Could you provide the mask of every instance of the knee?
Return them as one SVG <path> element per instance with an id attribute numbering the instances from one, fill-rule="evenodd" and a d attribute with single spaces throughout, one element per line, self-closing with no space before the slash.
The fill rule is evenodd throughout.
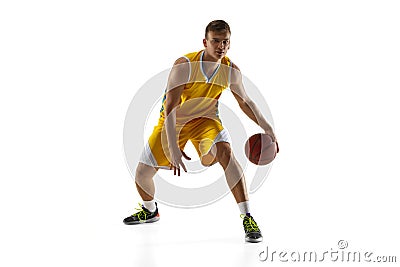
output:
<path id="1" fill-rule="evenodd" d="M 137 164 L 139 165 L 136 167 L 135 175 L 136 179 L 139 177 L 143 176 L 144 172 L 145 174 L 143 166 L 141 164 Z"/>
<path id="2" fill-rule="evenodd" d="M 216 157 L 215 157 L 211 155 L 206 155 L 201 158 L 201 164 L 206 167 L 209 167 L 213 165 L 217 162 Z"/>
<path id="3" fill-rule="evenodd" d="M 217 149 L 215 145 L 213 145 L 210 149 L 210 151 L 206 154 L 201 156 L 201 164 L 206 167 L 209 167 L 213 165 L 217 162 Z"/>
<path id="4" fill-rule="evenodd" d="M 150 178 L 154 175 L 156 171 L 153 167 L 140 163 L 139 163 L 136 169 L 135 176 L 135 181 L 139 181 L 145 179 Z"/>

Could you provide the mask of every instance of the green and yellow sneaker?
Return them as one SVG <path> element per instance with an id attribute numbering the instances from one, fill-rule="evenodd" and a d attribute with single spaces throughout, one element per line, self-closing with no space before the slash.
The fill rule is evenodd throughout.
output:
<path id="1" fill-rule="evenodd" d="M 243 223 L 245 234 L 245 240 L 246 242 L 257 243 L 262 241 L 263 239 L 261 232 L 257 224 L 253 218 L 250 214 L 250 213 L 245 214 L 247 215 L 242 214 L 241 217 L 243 219 Z"/>
<path id="2" fill-rule="evenodd" d="M 145 223 L 150 223 L 158 221 L 160 218 L 158 211 L 157 203 L 155 203 L 156 205 L 156 210 L 153 212 L 151 212 L 142 205 L 139 202 L 139 208 L 134 208 L 139 211 L 130 216 L 124 219 L 123 222 L 128 225 L 131 225 Z"/>

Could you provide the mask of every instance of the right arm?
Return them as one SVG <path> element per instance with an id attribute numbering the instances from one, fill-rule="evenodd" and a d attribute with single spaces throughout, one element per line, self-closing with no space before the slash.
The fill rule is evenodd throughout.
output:
<path id="1" fill-rule="evenodd" d="M 190 70 L 188 61 L 184 58 L 180 58 L 175 61 L 174 65 L 169 75 L 167 86 L 165 105 L 165 126 L 167 137 L 168 144 L 168 148 L 170 153 L 171 168 L 169 169 L 174 169 L 174 173 L 175 175 L 177 170 L 179 176 L 181 165 L 185 172 L 187 172 L 186 168 L 182 161 L 182 157 L 183 155 L 186 159 L 190 159 L 180 149 L 178 145 L 177 139 L 176 128 L 176 108 L 180 105 L 181 95 L 188 80 Z"/>

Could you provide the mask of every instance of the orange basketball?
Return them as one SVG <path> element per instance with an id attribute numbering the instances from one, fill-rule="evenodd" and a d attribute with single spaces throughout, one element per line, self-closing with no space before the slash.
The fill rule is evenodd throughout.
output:
<path id="1" fill-rule="evenodd" d="M 247 158 L 253 163 L 257 165 L 266 165 L 270 163 L 275 159 L 277 152 L 278 147 L 276 143 L 272 141 L 272 139 L 269 135 L 261 133 L 252 135 L 246 142 L 245 145 L 245 153 Z"/>

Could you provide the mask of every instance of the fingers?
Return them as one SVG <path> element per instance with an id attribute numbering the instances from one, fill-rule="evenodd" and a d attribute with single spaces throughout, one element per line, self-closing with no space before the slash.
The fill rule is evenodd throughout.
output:
<path id="1" fill-rule="evenodd" d="M 184 163 L 180 160 L 177 165 L 178 172 L 178 176 L 180 176 L 180 167 L 182 167 L 185 172 L 187 172 L 186 165 L 185 167 Z"/>
<path id="2" fill-rule="evenodd" d="M 174 175 L 178 174 L 178 176 L 181 176 L 181 168 L 180 168 L 178 163 L 177 166 L 175 166 L 171 164 L 169 168 L 171 171 L 173 168 L 174 172 Z M 181 164 L 184 171 L 187 172 L 185 165 Z"/>
<path id="3" fill-rule="evenodd" d="M 187 171 L 186 166 L 182 163 L 184 162 L 181 162 L 174 165 L 172 163 L 170 166 L 170 170 L 174 169 L 172 170 L 174 170 L 174 175 L 176 175 L 180 176 L 180 166 L 182 166 L 182 167 L 186 173 Z"/>
<path id="4" fill-rule="evenodd" d="M 180 168 L 175 166 L 173 166 L 174 174 L 174 175 L 178 174 L 176 175 L 180 176 Z"/>
<path id="5" fill-rule="evenodd" d="M 185 172 L 187 172 L 186 166 L 181 162 L 181 165 Z"/>
<path id="6" fill-rule="evenodd" d="M 181 152 L 183 156 L 186 160 L 191 160 L 191 158 L 187 156 L 185 152 L 182 150 L 181 151 Z"/>
<path id="7" fill-rule="evenodd" d="M 266 131 L 265 129 L 264 133 L 271 137 L 272 142 L 276 142 L 276 138 L 274 133 L 271 131 Z"/>
<path id="8" fill-rule="evenodd" d="M 277 141 L 275 136 L 272 132 L 271 134 L 269 134 L 273 142 L 276 142 Z"/>
<path id="9" fill-rule="evenodd" d="M 192 159 L 190 157 L 186 155 L 186 153 L 181 150 L 181 155 L 177 160 L 172 160 L 171 164 L 169 169 L 172 170 L 173 168 L 174 172 L 174 175 L 178 174 L 179 177 L 180 175 L 180 168 L 181 166 L 186 173 L 187 171 L 186 167 L 182 161 L 181 157 L 182 155 L 185 159 L 190 160 Z"/>
<path id="10" fill-rule="evenodd" d="M 172 170 L 173 168 L 174 174 L 175 176 L 178 168 L 178 175 L 179 177 L 180 175 L 180 171 L 178 167 L 177 169 L 177 167 L 171 164 L 170 163 L 170 168 L 168 169 Z"/>

